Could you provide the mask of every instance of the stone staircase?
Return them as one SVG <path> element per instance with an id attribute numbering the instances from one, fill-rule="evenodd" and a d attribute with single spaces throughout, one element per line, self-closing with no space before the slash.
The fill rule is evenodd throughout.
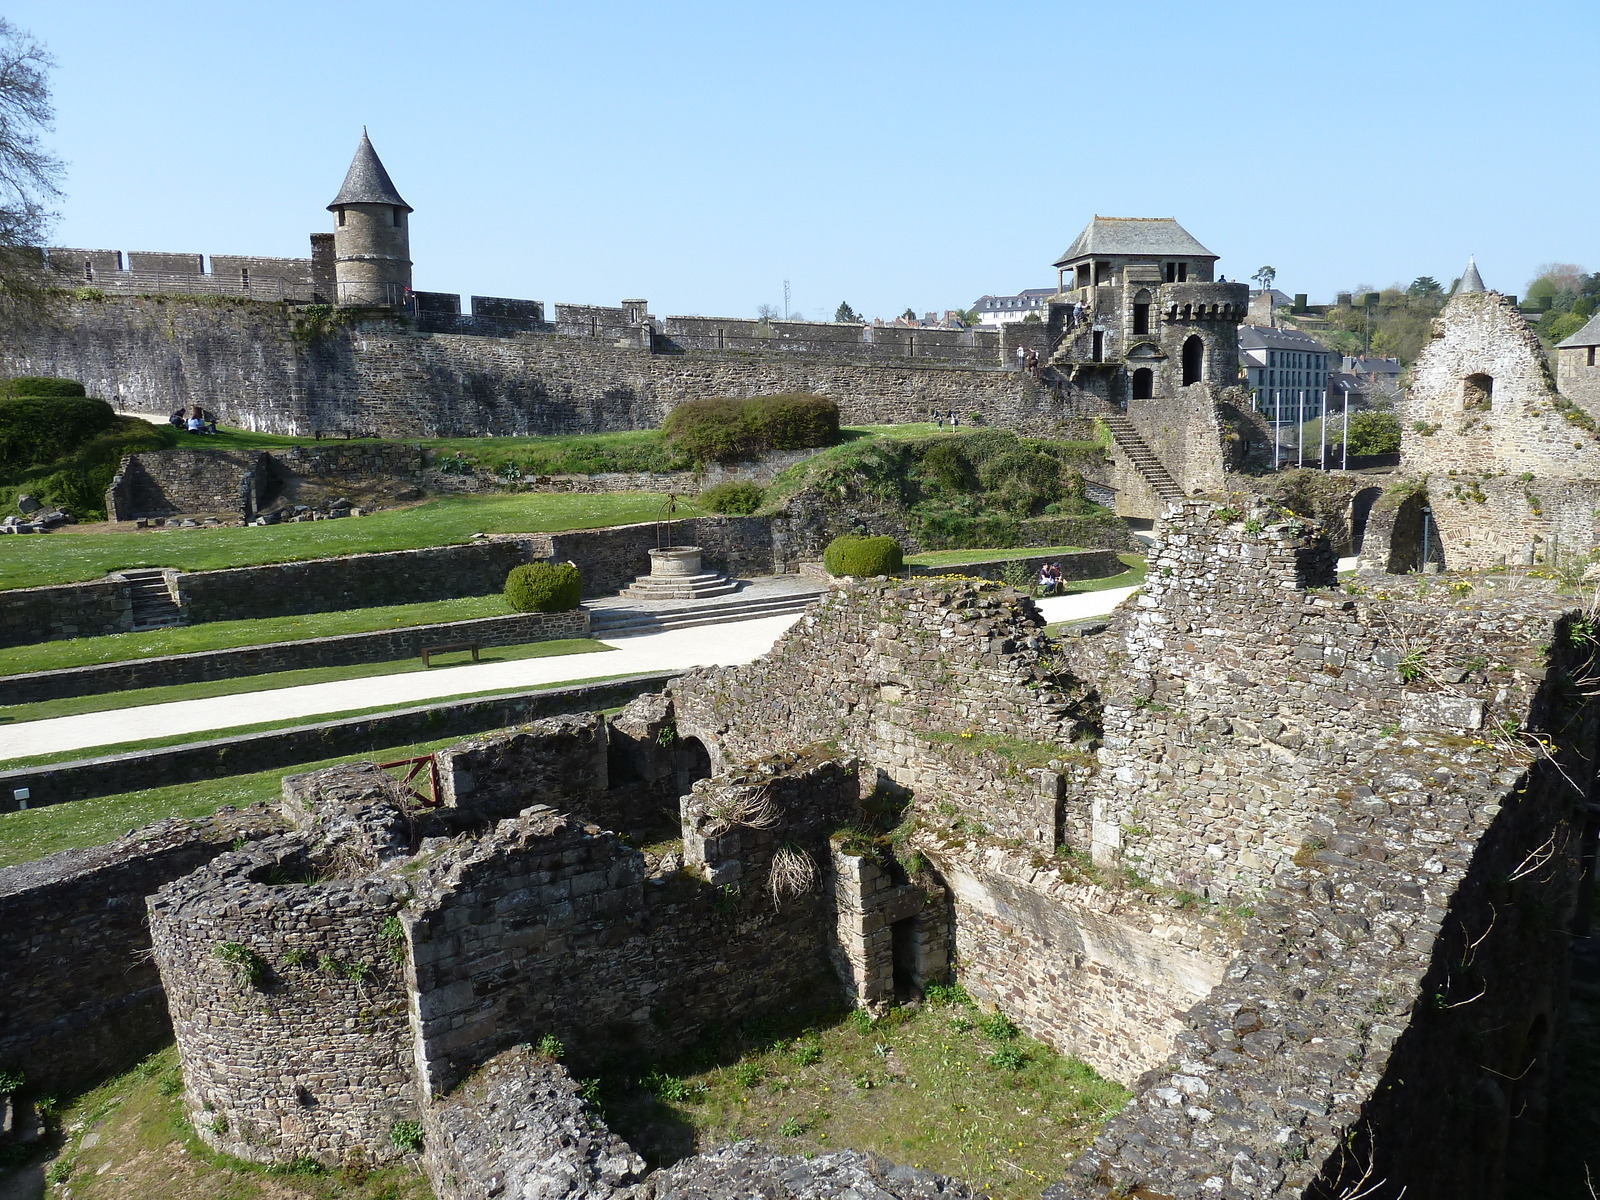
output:
<path id="1" fill-rule="evenodd" d="M 165 572 L 159 569 L 144 570 L 127 570 L 120 573 L 128 582 L 132 605 L 132 629 L 137 632 L 184 625 L 186 622 L 180 605 L 173 600 L 166 581 Z"/>
<path id="2" fill-rule="evenodd" d="M 828 589 L 822 588 L 813 591 L 793 591 L 774 596 L 762 596 L 647 610 L 618 605 L 615 601 L 588 605 L 591 618 L 591 636 L 601 638 L 742 621 L 801 612 Z"/>
<path id="3" fill-rule="evenodd" d="M 1113 405 L 1105 404 L 1099 414 L 1109 429 L 1117 446 L 1127 457 L 1163 503 L 1180 501 L 1185 497 L 1182 488 L 1140 435 L 1126 415 Z"/>
<path id="4" fill-rule="evenodd" d="M 636 600 L 698 599 L 727 594 L 737 591 L 740 583 L 714 571 L 692 575 L 670 576 L 645 575 L 639 577 L 619 594 L 624 597 Z"/>

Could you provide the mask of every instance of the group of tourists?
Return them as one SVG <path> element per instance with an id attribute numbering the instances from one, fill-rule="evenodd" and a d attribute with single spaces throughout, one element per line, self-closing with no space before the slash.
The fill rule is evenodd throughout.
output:
<path id="1" fill-rule="evenodd" d="M 192 433 L 217 434 L 217 423 L 215 417 L 197 405 L 187 409 L 180 407 L 169 416 L 169 422 L 174 428 Z"/>
<path id="2" fill-rule="evenodd" d="M 1040 378 L 1041 370 L 1041 362 L 1037 351 L 1031 347 L 1018 346 L 1017 355 L 1019 370 L 1033 375 L 1036 379 Z"/>
<path id="3" fill-rule="evenodd" d="M 1061 568 L 1055 564 L 1043 564 L 1040 569 L 1037 584 L 1041 595 L 1046 596 L 1054 595 L 1061 590 L 1064 580 Z"/>

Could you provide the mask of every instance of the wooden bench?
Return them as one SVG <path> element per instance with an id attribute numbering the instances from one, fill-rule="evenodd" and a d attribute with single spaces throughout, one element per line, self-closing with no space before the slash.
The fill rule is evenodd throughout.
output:
<path id="1" fill-rule="evenodd" d="M 378 435 L 373 431 L 351 430 L 342 429 L 326 430 L 314 430 L 314 439 L 319 441 L 326 439 L 331 440 L 336 438 L 344 440 L 361 439 L 375 439 Z"/>
<path id="2" fill-rule="evenodd" d="M 473 663 L 480 662 L 480 642 L 465 641 L 461 642 L 442 644 L 424 648 L 419 652 L 424 663 L 425 669 L 431 667 L 431 655 L 470 651 Z"/>

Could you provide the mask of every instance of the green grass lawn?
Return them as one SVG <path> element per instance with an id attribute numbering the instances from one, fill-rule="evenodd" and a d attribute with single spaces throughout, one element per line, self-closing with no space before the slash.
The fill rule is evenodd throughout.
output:
<path id="1" fill-rule="evenodd" d="M 213 1152 L 193 1134 L 183 1107 L 180 1070 L 176 1049 L 170 1045 L 123 1073 L 64 1104 L 43 1154 L 50 1156 L 51 1195 L 69 1195 L 80 1200 L 123 1200 L 134 1197 L 161 1197 L 165 1200 L 432 1200 L 433 1195 L 415 1154 L 377 1170 L 352 1167 L 329 1171 L 308 1160 L 288 1166 L 267 1168 Z"/>
<path id="2" fill-rule="evenodd" d="M 701 1047 L 681 1062 L 603 1073 L 597 1083 L 606 1117 L 649 1161 L 661 1161 L 748 1137 L 798 1156 L 851 1148 L 961 1179 L 998 1200 L 1037 1198 L 1128 1098 L 1128 1092 L 1075 1059 L 1064 1058 L 1022 1034 L 1002 1014 L 982 1012 L 959 988 L 935 988 L 921 1008 L 897 1008 L 873 1022 L 864 1011 L 826 1014 L 808 1028 L 780 1021 L 751 1023 Z"/>
<path id="3" fill-rule="evenodd" d="M 105 693 L 0 707 L 0 723 L 11 724 L 96 712 L 295 687 L 358 678 L 383 677 L 427 671 L 420 657 L 322 668 L 309 668 L 259 675 Z M 595 653 L 615 649 L 593 639 L 562 639 L 543 642 L 484 648 L 479 661 L 486 663 Z M 465 652 L 433 659 L 434 669 L 471 664 Z"/>
<path id="4" fill-rule="evenodd" d="M 208 623 L 163 629 L 47 642 L 0 649 L 0 676 L 297 640 L 508 615 L 512 612 L 502 593 L 485 596 L 269 618 Z"/>
<path id="5" fill-rule="evenodd" d="M 905 557 L 907 565 L 930 566 L 950 566 L 1071 553 L 1082 551 L 1085 547 L 1065 546 L 1047 547 L 1020 547 L 1005 549 L 967 549 L 925 552 Z"/>
<path id="6" fill-rule="evenodd" d="M 0 590 L 95 579 L 113 570 L 144 567 L 167 567 L 195 571 L 468 542 L 474 533 L 555 532 L 658 520 L 665 497 L 654 493 L 615 493 L 595 495 L 523 493 L 513 494 L 445 496 L 410 508 L 384 511 L 359 518 L 271 526 L 131 532 L 63 532 L 8 540 L 0 557 Z M 691 502 L 679 500 L 679 517 L 703 515 Z"/>

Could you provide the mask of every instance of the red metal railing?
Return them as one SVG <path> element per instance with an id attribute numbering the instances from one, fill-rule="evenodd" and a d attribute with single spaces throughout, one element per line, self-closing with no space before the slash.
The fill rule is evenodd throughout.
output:
<path id="1" fill-rule="evenodd" d="M 408 769 L 399 781 L 405 786 L 408 794 L 424 807 L 439 807 L 442 803 L 438 765 L 433 754 L 378 764 L 380 769 L 389 770 L 403 767 Z M 426 769 L 428 793 L 419 790 L 415 782 Z"/>

